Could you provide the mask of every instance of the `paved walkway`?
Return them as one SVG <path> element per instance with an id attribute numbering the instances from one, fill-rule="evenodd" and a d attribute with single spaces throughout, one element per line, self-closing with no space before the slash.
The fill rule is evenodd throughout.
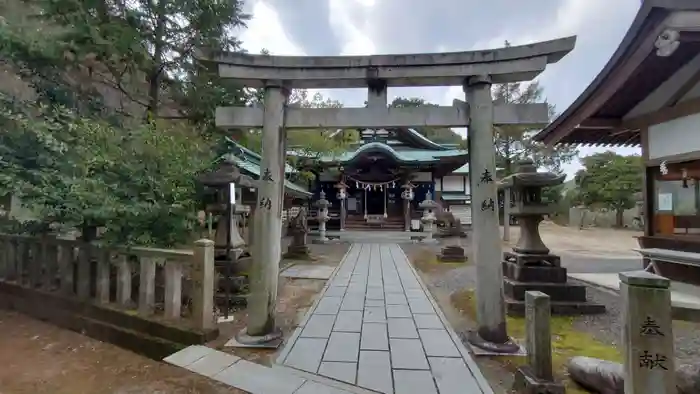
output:
<path id="1" fill-rule="evenodd" d="M 410 394 L 445 394 L 458 393 L 462 394 L 493 393 L 476 364 L 448 324 L 436 303 L 427 291 L 398 244 L 353 244 L 337 270 L 327 284 L 321 296 L 283 350 L 278 362 L 286 366 L 383 393 Z"/>

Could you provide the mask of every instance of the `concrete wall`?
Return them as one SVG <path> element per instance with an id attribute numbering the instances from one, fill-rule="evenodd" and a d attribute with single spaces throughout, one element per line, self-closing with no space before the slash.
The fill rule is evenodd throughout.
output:
<path id="1" fill-rule="evenodd" d="M 568 225 L 572 227 L 578 227 L 581 222 L 581 218 L 585 211 L 587 211 L 584 221 L 584 227 L 597 227 L 610 228 L 615 226 L 616 222 L 616 213 L 613 211 L 592 211 L 577 207 L 571 207 L 569 211 Z M 635 228 L 636 225 L 634 219 L 638 214 L 636 207 L 625 211 L 623 215 L 623 226 L 630 228 Z"/>
<path id="2" fill-rule="evenodd" d="M 648 127 L 648 146 L 649 158 L 653 159 L 673 155 L 681 154 L 700 150 L 700 138 L 698 132 L 698 124 L 700 124 L 700 114 L 694 114 L 654 125 Z"/>

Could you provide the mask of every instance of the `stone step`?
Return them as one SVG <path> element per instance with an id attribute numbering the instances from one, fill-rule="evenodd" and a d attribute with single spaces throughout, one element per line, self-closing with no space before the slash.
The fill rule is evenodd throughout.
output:
<path id="1" fill-rule="evenodd" d="M 562 283 L 525 282 L 518 282 L 508 278 L 504 278 L 504 292 L 505 296 L 520 301 L 524 301 L 526 291 L 540 291 L 550 296 L 552 301 L 575 302 L 587 302 L 585 285 Z"/>
<path id="2" fill-rule="evenodd" d="M 567 283 L 567 269 L 562 267 L 525 266 L 517 264 L 517 263 L 504 261 L 502 264 L 504 276 L 514 281 L 532 283 L 538 282 L 559 283 Z"/>
<path id="3" fill-rule="evenodd" d="M 578 302 L 550 301 L 551 315 L 566 316 L 591 315 L 598 314 L 602 314 L 606 312 L 605 305 L 588 302 Z M 510 316 L 521 317 L 525 315 L 525 302 L 506 297 L 505 299 L 506 309 L 506 313 Z"/>

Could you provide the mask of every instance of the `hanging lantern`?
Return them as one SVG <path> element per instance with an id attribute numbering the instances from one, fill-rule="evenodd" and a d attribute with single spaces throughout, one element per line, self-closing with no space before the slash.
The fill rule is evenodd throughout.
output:
<path id="1" fill-rule="evenodd" d="M 346 189 L 347 191 L 347 186 L 342 180 L 337 184 L 334 186 L 338 189 L 337 198 L 341 200 L 345 199 L 347 196 Z"/>
<path id="2" fill-rule="evenodd" d="M 661 175 L 667 175 L 668 173 L 668 169 L 666 161 L 662 161 L 664 162 L 661 162 L 660 167 L 659 167 Z"/>
<path id="3" fill-rule="evenodd" d="M 686 168 L 682 168 L 681 172 L 682 182 L 682 187 L 684 188 L 688 188 L 688 175 L 687 170 Z"/>

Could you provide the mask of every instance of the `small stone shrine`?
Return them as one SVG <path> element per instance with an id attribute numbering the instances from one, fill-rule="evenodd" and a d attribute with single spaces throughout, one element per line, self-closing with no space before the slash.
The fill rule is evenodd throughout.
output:
<path id="1" fill-rule="evenodd" d="M 291 218 L 289 225 L 289 232 L 292 237 L 291 243 L 288 247 L 287 251 L 284 256 L 284 258 L 295 259 L 306 259 L 310 258 L 309 248 L 307 244 L 307 240 L 308 228 L 306 207 L 301 206 L 299 210 L 298 214 Z"/>
<path id="2" fill-rule="evenodd" d="M 547 172 L 537 172 L 537 168 L 531 160 L 526 160 L 519 165 L 518 172 L 501 180 L 501 188 L 513 190 L 514 206 L 511 215 L 517 218 L 520 225 L 520 237 L 512 252 L 503 253 L 504 291 L 508 315 L 524 316 L 525 310 L 525 292 L 530 291 L 540 291 L 551 296 L 551 312 L 555 315 L 573 315 L 605 313 L 604 305 L 594 304 L 587 301 L 585 285 L 567 283 L 567 269 L 560 266 L 560 256 L 552 254 L 544 244 L 539 233 L 539 225 L 545 215 L 554 212 L 554 205 L 542 200 L 542 188 L 562 184 L 566 176 Z"/>

